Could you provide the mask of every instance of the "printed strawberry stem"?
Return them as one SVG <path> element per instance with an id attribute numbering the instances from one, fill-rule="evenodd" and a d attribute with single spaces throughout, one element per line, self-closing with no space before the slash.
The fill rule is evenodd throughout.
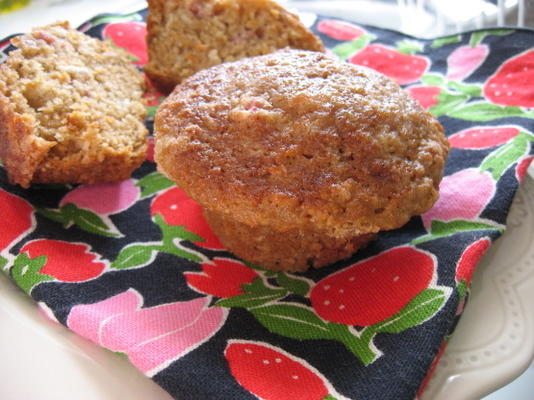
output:
<path id="1" fill-rule="evenodd" d="M 353 333 L 351 331 L 348 326 L 334 323 L 330 323 L 329 326 L 331 334 L 331 339 L 336 339 L 345 345 L 345 347 L 359 359 L 365 366 L 369 365 L 379 358 L 381 354 L 380 352 L 374 350 L 373 340 L 376 334 L 372 326 L 366 327 L 359 331 L 357 336 Z"/>
<path id="2" fill-rule="evenodd" d="M 276 276 L 278 284 L 282 287 L 297 295 L 304 297 L 307 295 L 310 289 L 310 284 L 306 280 L 300 279 L 294 276 L 291 276 L 283 272 L 278 272 Z"/>
<path id="3" fill-rule="evenodd" d="M 431 86 L 438 86 L 443 88 L 450 89 L 454 90 L 462 94 L 467 95 L 473 97 L 480 97 L 482 93 L 482 89 L 480 85 L 472 84 L 466 84 L 458 82 L 459 81 L 449 80 L 444 77 L 440 75 L 434 74 L 425 74 L 420 80 L 425 84 Z"/>
<path id="4" fill-rule="evenodd" d="M 195 262 L 203 262 L 203 258 L 176 245 L 176 241 L 180 242 L 184 240 L 193 241 L 203 241 L 201 237 L 191 232 L 180 226 L 171 226 L 167 225 L 160 214 L 155 214 L 153 220 L 160 229 L 162 233 L 162 241 L 150 244 L 140 243 L 133 243 L 121 249 L 115 260 L 111 264 L 111 268 L 116 269 L 124 269 L 144 266 L 150 264 L 159 252 L 168 254 Z"/>
<path id="5" fill-rule="evenodd" d="M 174 186 L 173 182 L 162 174 L 158 172 L 154 172 L 145 176 L 139 180 L 136 184 L 141 190 L 141 197 L 144 198 L 152 195 L 163 190 Z"/>
<path id="6" fill-rule="evenodd" d="M 495 29 L 491 30 L 486 30 L 474 32 L 470 37 L 469 46 L 474 47 L 475 47 L 481 43 L 485 37 L 491 35 L 495 35 L 500 36 L 510 34 L 514 32 L 513 30 L 501 29 Z"/>
<path id="7" fill-rule="evenodd" d="M 468 286 L 464 278 L 458 284 L 456 288 L 459 296 L 459 301 L 460 301 L 465 298 L 468 292 Z"/>
<path id="8" fill-rule="evenodd" d="M 528 151 L 529 143 L 534 142 L 534 135 L 522 131 L 507 143 L 488 155 L 483 161 L 480 168 L 482 172 L 489 171 L 495 180 L 499 180 L 505 172 L 523 156 Z"/>
<path id="9" fill-rule="evenodd" d="M 34 258 L 30 258 L 27 254 L 22 253 L 15 258 L 14 263 L 10 270 L 10 274 L 13 279 L 22 290 L 28 294 L 30 294 L 32 289 L 39 283 L 46 281 L 54 280 L 54 277 L 44 274 L 40 274 L 39 272 L 46 263 L 47 259 L 45 255 Z"/>
<path id="10" fill-rule="evenodd" d="M 236 307 L 245 308 L 250 310 L 286 297 L 290 293 L 284 289 L 277 289 L 266 286 L 265 281 L 260 277 L 256 277 L 251 283 L 242 285 L 242 288 L 245 294 L 224 299 L 218 301 L 214 304 L 221 307 L 229 307 L 227 308 Z"/>
<path id="11" fill-rule="evenodd" d="M 334 47 L 332 50 L 333 53 L 337 55 L 340 59 L 345 60 L 350 56 L 360 50 L 367 46 L 370 42 L 376 39 L 376 36 L 372 34 L 363 34 L 356 39 L 348 42 L 343 43 Z"/>

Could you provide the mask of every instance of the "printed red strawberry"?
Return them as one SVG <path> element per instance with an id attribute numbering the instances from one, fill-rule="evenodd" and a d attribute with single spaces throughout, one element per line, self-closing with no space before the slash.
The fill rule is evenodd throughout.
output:
<path id="1" fill-rule="evenodd" d="M 189 286 L 196 290 L 205 294 L 223 298 L 231 297 L 244 294 L 242 285 L 252 282 L 258 275 L 254 270 L 237 261 L 215 258 L 214 264 L 206 263 L 201 264 L 202 273 L 185 272 L 184 275 Z"/>
<path id="2" fill-rule="evenodd" d="M 534 160 L 534 156 L 528 156 L 519 161 L 519 162 L 516 168 L 516 179 L 521 183 L 524 179 L 527 173 L 527 171 L 530 165 Z"/>
<path id="3" fill-rule="evenodd" d="M 0 214 L 3 220 L 4 221 L 0 230 L 0 251 L 8 248 L 20 239 L 31 230 L 34 221 L 33 214 L 33 207 L 25 200 L 12 194 L 0 189 Z"/>
<path id="4" fill-rule="evenodd" d="M 420 80 L 429 67 L 429 61 L 426 57 L 409 54 L 404 53 L 392 48 L 377 44 L 372 44 L 367 46 L 362 50 L 349 58 L 349 62 L 354 64 L 361 65 L 374 69 L 393 79 L 400 84 L 409 84 Z"/>
<path id="5" fill-rule="evenodd" d="M 457 264 L 455 278 L 458 283 L 464 282 L 465 286 L 470 286 L 472 275 L 477 265 L 491 244 L 491 240 L 488 238 L 482 238 L 471 244 L 464 250 Z"/>
<path id="6" fill-rule="evenodd" d="M 151 208 L 151 215 L 160 214 L 164 220 L 166 224 L 173 226 L 181 226 L 194 233 L 202 237 L 205 241 L 194 242 L 199 246 L 212 249 L 222 249 L 224 248 L 207 223 L 203 216 L 201 207 L 187 196 L 179 187 L 174 187 L 161 193 L 152 201 Z"/>
<path id="7" fill-rule="evenodd" d="M 114 45 L 124 49 L 135 57 L 134 65 L 144 65 L 148 61 L 146 41 L 145 42 L 146 31 L 146 27 L 144 23 L 132 21 L 127 22 L 119 22 L 107 24 L 102 33 L 104 39 L 111 39 Z"/>
<path id="8" fill-rule="evenodd" d="M 324 377 L 305 361 L 273 346 L 260 342 L 230 340 L 224 354 L 227 360 L 231 373 L 241 386 L 259 398 L 265 400 L 322 400 L 329 396 L 329 391 Z M 329 398 L 334 398 L 331 393 Z"/>
<path id="9" fill-rule="evenodd" d="M 310 297 L 312 305 L 319 316 L 328 321 L 347 325 L 366 326 L 385 320 L 403 309 L 415 296 L 428 287 L 433 277 L 436 265 L 434 257 L 427 253 L 412 247 L 398 247 L 384 252 L 374 257 L 367 259 L 341 271 L 325 278 L 316 284 L 312 290 Z"/>
<path id="10" fill-rule="evenodd" d="M 100 256 L 90 251 L 90 246 L 82 243 L 73 243 L 56 240 L 41 239 L 25 243 L 19 253 L 25 253 L 32 259 L 37 257 L 46 256 L 46 262 L 39 272 L 41 274 L 52 276 L 60 281 L 67 282 L 77 282 L 92 279 L 100 275 L 106 267 L 106 263 L 100 260 Z"/>
<path id="11" fill-rule="evenodd" d="M 483 44 L 480 44 L 475 46 L 468 45 L 457 47 L 447 58 L 447 78 L 457 80 L 461 80 L 472 74 L 486 59 L 489 53 L 489 49 L 487 45 Z"/>
<path id="12" fill-rule="evenodd" d="M 334 39 L 339 40 L 345 41 L 349 40 L 353 40 L 359 37 L 365 33 L 363 29 L 358 26 L 351 23 L 346 22 L 337 20 L 326 19 L 321 21 L 317 24 L 317 30 L 322 33 Z"/>
<path id="13" fill-rule="evenodd" d="M 423 108 L 428 109 L 438 104 L 439 100 L 438 96 L 439 96 L 441 92 L 441 88 L 436 86 L 413 86 L 407 89 L 411 96 L 417 100 Z"/>
<path id="14" fill-rule="evenodd" d="M 510 126 L 487 126 L 481 127 L 472 128 L 455 133 L 448 138 L 451 147 L 466 149 L 482 149 L 504 144 L 521 132 L 519 128 Z"/>
<path id="15" fill-rule="evenodd" d="M 487 99 L 496 104 L 508 106 L 534 107 L 534 86 L 528 82 L 534 82 L 534 50 L 531 50 L 509 59 L 500 66 L 494 75 L 489 78 L 485 83 L 483 89 L 483 93 Z"/>

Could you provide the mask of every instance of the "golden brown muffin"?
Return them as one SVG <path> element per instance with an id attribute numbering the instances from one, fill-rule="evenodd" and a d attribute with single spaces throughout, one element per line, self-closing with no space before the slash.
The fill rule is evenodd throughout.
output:
<path id="1" fill-rule="evenodd" d="M 316 268 L 327 265 L 350 256 L 376 237 L 375 233 L 366 234 L 344 238 L 336 238 L 314 231 L 309 231 L 297 229 L 281 232 L 264 225 L 252 226 L 238 222 L 234 219 L 205 209 L 204 215 L 207 221 L 222 243 L 235 254 L 239 255 L 243 259 L 252 261 L 256 264 L 272 270 L 293 271 L 303 271 L 310 267 Z"/>
<path id="2" fill-rule="evenodd" d="M 90 183 L 114 181 L 126 179 L 145 159 L 147 129 L 144 125 L 145 108 L 141 99 L 144 83 L 141 75 L 130 62 L 126 54 L 108 44 L 92 38 L 69 27 L 68 23 L 62 22 L 34 29 L 30 34 L 13 38 L 12 42 L 18 49 L 11 52 L 4 64 L 0 65 L 0 156 L 7 170 L 10 182 L 27 188 L 32 182 L 47 183 Z"/>
<path id="3" fill-rule="evenodd" d="M 275 234 L 283 235 L 287 232 L 299 232 L 309 242 L 317 242 L 319 235 L 324 236 L 324 243 L 336 243 L 340 257 L 350 252 L 343 250 L 356 237 L 400 227 L 412 217 L 429 209 L 438 198 L 438 188 L 448 150 L 448 144 L 440 124 L 392 80 L 367 68 L 344 63 L 321 53 L 296 50 L 283 50 L 274 53 L 216 66 L 196 74 L 179 85 L 158 110 L 155 121 L 156 143 L 156 158 L 159 168 L 205 208 L 215 230 L 229 250 L 254 262 L 270 259 L 286 269 L 284 260 L 280 260 L 273 246 L 271 255 L 253 256 L 258 247 L 257 240 L 240 241 L 240 247 L 229 238 L 229 232 L 273 230 Z M 308 265 L 291 261 L 287 269 L 299 270 Z M 320 255 L 312 254 L 312 265 L 319 266 Z M 249 244 L 256 248 L 247 252 L 240 248 Z M 239 223 L 247 227 L 236 228 Z M 222 218 L 232 223 L 222 223 Z"/>
<path id="4" fill-rule="evenodd" d="M 214 65 L 247 57 L 270 53 L 278 49 L 286 47 L 310 50 L 324 51 L 324 47 L 318 38 L 301 23 L 297 17 L 272 0 L 148 0 L 149 13 L 147 20 L 147 40 L 149 61 L 145 68 L 146 73 L 161 91 L 168 93 L 180 82 L 197 71 Z"/>

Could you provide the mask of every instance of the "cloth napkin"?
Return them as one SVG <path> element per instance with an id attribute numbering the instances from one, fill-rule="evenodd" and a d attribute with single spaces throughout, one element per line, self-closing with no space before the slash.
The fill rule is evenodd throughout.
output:
<path id="1" fill-rule="evenodd" d="M 523 30 L 484 30 L 431 40 L 417 40 L 391 31 L 359 26 L 343 21 L 318 17 L 312 27 L 332 52 L 346 61 L 371 67 L 395 79 L 439 119 L 445 128 L 452 147 L 441 186 L 441 196 L 433 209 L 399 229 L 380 233 L 378 239 L 349 259 L 324 268 L 303 273 L 273 272 L 247 265 L 225 250 L 202 217 L 199 206 L 157 171 L 150 151 L 144 164 L 125 182 L 95 185 L 34 185 L 26 190 L 8 184 L 5 171 L 0 167 L 0 267 L 52 317 L 74 332 L 110 350 L 127 356 L 131 363 L 178 399 L 396 399 L 412 399 L 422 392 L 434 359 L 443 349 L 463 309 L 474 268 L 491 243 L 503 233 L 511 201 L 533 157 L 534 79 L 534 32 Z M 127 15 L 100 15 L 80 27 L 82 31 L 126 49 L 139 67 L 146 62 L 144 11 Z M 163 96 L 152 88 L 147 91 L 149 128 L 155 111 Z M 0 45 L 3 58 L 13 47 L 5 40 Z"/>

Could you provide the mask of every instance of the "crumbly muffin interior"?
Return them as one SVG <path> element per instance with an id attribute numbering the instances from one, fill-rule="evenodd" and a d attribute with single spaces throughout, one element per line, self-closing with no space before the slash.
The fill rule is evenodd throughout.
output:
<path id="1" fill-rule="evenodd" d="M 323 45 L 313 34 L 302 25 L 296 16 L 288 12 L 271 0 L 177 0 L 171 1 L 149 0 L 148 39 L 150 62 L 145 69 L 166 75 L 170 74 L 176 83 L 197 71 L 224 62 L 232 61 L 245 57 L 269 53 L 283 47 L 288 47 L 320 51 L 324 50 Z"/>
<path id="2" fill-rule="evenodd" d="M 145 109 L 141 99 L 143 86 L 141 77 L 125 56 L 110 46 L 71 29 L 67 29 L 67 24 L 60 23 L 35 30 L 30 34 L 13 39 L 13 44 L 19 49 L 12 52 L 0 72 L 0 93 L 7 97 L 18 114 L 30 116 L 33 121 L 33 134 L 55 144 L 46 155 L 48 159 L 64 157 L 78 153 L 83 161 L 83 156 L 93 157 L 97 154 L 103 155 L 102 148 L 137 151 L 145 145 L 146 128 L 143 123 Z"/>

